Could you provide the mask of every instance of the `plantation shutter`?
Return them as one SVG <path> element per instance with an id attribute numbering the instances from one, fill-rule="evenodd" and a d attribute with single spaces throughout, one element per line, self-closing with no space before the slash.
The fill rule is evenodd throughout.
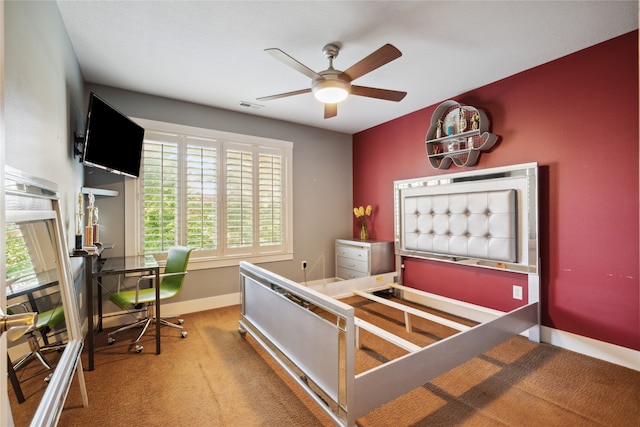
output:
<path id="1" fill-rule="evenodd" d="M 171 246 L 178 244 L 179 230 L 178 226 L 179 214 L 179 169 L 178 146 L 175 135 L 146 132 L 143 152 L 143 191 L 142 195 L 143 213 L 143 230 L 142 234 L 144 253 L 155 253 L 165 251 Z"/>
<path id="2" fill-rule="evenodd" d="M 237 135 L 238 140 L 228 139 L 232 134 L 213 132 L 209 130 L 177 126 L 176 129 L 146 127 L 140 178 L 134 182 L 138 191 L 130 192 L 126 200 L 127 206 L 135 206 L 135 235 L 130 240 L 137 242 L 135 249 L 136 253 L 153 254 L 165 252 L 173 245 L 184 245 L 198 249 L 191 257 L 195 262 L 216 267 L 236 264 L 241 259 L 266 260 L 291 259 L 291 206 L 287 205 L 291 186 L 292 142 Z"/>
<path id="3" fill-rule="evenodd" d="M 218 248 L 217 239 L 217 217 L 218 213 L 217 200 L 218 195 L 217 186 L 218 173 L 217 162 L 218 149 L 201 145 L 200 142 L 207 142 L 207 140 L 199 140 L 195 138 L 187 138 L 186 161 L 186 215 L 187 245 L 191 247 L 214 250 Z"/>
<path id="4" fill-rule="evenodd" d="M 251 248 L 253 244 L 253 225 L 254 219 L 253 206 L 253 160 L 254 156 L 250 149 L 234 149 L 226 150 L 226 196 L 227 200 L 226 207 L 227 211 L 226 220 L 226 245 L 228 249 Z"/>
<path id="5" fill-rule="evenodd" d="M 281 154 L 274 154 L 262 152 L 259 157 L 259 165 L 258 169 L 259 177 L 258 193 L 259 213 L 258 219 L 259 223 L 259 240 L 260 246 L 278 246 L 282 245 L 284 239 L 283 234 L 283 217 L 284 205 L 283 196 L 284 192 L 283 171 L 283 159 Z"/>

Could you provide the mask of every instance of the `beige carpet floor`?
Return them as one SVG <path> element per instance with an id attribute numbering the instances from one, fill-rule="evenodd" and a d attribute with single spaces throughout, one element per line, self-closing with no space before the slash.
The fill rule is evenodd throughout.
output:
<path id="1" fill-rule="evenodd" d="M 183 340 L 175 329 L 162 328 L 162 354 L 156 356 L 154 341 L 147 342 L 142 353 L 127 353 L 127 347 L 106 346 L 106 333 L 99 335 L 95 371 L 85 372 L 90 406 L 82 408 L 78 384 L 72 384 L 59 426 L 332 426 L 332 421 L 280 368 L 250 337 L 243 338 L 237 333 L 239 306 L 233 306 L 183 316 L 189 336 Z M 533 343 L 521 337 L 515 337 L 497 347 L 374 411 L 357 421 L 361 427 L 404 426 L 640 426 L 640 372 L 628 369 L 544 344 Z M 414 323 L 415 333 L 405 333 L 397 313 L 373 303 L 351 298 L 358 316 L 377 323 L 423 346 L 452 332 L 438 325 L 416 319 Z M 371 336 L 363 335 L 363 349 L 357 352 L 357 370 L 361 371 L 398 355 L 398 350 Z M 20 413 L 27 412 L 33 398 L 21 405 L 12 404 L 16 426 L 28 425 L 29 417 Z"/>

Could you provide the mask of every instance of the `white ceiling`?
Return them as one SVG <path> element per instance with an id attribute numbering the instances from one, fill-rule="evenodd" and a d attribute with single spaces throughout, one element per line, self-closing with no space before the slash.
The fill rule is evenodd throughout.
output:
<path id="1" fill-rule="evenodd" d="M 606 40 L 638 28 L 638 1 L 407 1 L 115 1 L 57 1 L 85 81 L 348 133 L 358 132 Z M 400 103 L 353 96 L 339 105 L 337 117 L 324 120 L 322 106 L 310 93 L 261 103 L 255 98 L 311 87 L 309 78 L 279 62 L 263 51 L 276 46 L 316 72 L 326 69 L 328 64 L 322 53 L 323 45 L 338 42 L 342 47 L 333 67 L 343 71 L 386 43 L 392 43 L 403 53 L 402 57 L 356 80 L 353 84 L 405 91 L 409 93 Z M 257 104 L 264 108 L 242 107 L 241 102 Z"/>

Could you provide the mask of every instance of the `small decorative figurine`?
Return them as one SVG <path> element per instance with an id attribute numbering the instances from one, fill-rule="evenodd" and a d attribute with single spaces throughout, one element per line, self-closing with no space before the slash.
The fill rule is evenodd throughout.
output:
<path id="1" fill-rule="evenodd" d="M 442 120 L 438 119 L 436 133 L 436 138 L 441 138 L 442 136 L 442 124 L 443 124 Z"/>
<path id="2" fill-rule="evenodd" d="M 83 194 L 79 192 L 77 201 L 76 224 L 75 247 L 76 251 L 82 249 L 82 228 L 83 206 Z"/>
<path id="3" fill-rule="evenodd" d="M 465 117 L 465 113 L 463 108 L 461 107 L 460 106 L 459 113 L 458 133 L 461 133 L 465 131 L 467 126 L 467 121 Z"/>
<path id="4" fill-rule="evenodd" d="M 479 114 L 476 113 L 471 119 L 471 127 L 473 130 L 477 130 L 479 127 L 479 121 L 480 119 Z"/>
<path id="5" fill-rule="evenodd" d="M 93 246 L 94 242 L 93 233 L 93 215 L 95 208 L 94 204 L 95 202 L 95 197 L 91 191 L 88 196 L 89 203 L 87 209 L 88 213 L 87 218 L 87 224 L 85 228 L 85 246 Z"/>
<path id="6" fill-rule="evenodd" d="M 449 117 L 446 118 L 447 123 L 445 123 L 446 129 L 446 133 L 448 136 L 453 135 L 455 134 L 455 130 L 453 122 L 453 120 L 450 115 Z"/>
<path id="7" fill-rule="evenodd" d="M 99 227 L 98 223 L 99 211 L 97 207 L 95 207 L 93 212 L 94 216 L 94 219 L 92 224 L 93 238 L 93 242 L 94 244 L 99 243 Z"/>

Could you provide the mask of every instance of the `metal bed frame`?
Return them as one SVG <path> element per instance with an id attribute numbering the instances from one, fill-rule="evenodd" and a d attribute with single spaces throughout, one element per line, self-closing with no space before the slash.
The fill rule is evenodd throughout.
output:
<path id="1" fill-rule="evenodd" d="M 444 175 L 438 177 L 396 182 L 396 266 L 401 266 L 403 257 L 429 258 L 447 262 L 519 272 L 528 275 L 528 301 L 518 308 L 506 313 L 402 286 L 401 270 L 385 274 L 312 286 L 304 286 L 247 262 L 240 263 L 241 315 L 239 325 L 241 336 L 249 333 L 320 406 L 340 426 L 355 426 L 358 418 L 513 337 L 528 330 L 529 340 L 540 341 L 537 218 L 537 164 L 527 164 L 469 173 Z M 404 236 L 414 232 L 406 229 L 403 200 L 417 195 L 474 193 L 496 189 L 501 192 L 504 188 L 516 190 L 518 196 L 513 220 L 516 237 L 516 257 L 509 260 L 476 259 L 456 253 L 434 252 L 418 247 L 407 248 Z M 411 332 L 411 317 L 419 316 L 452 327 L 460 332 L 425 347 L 420 347 L 355 316 L 354 308 L 338 300 L 354 294 L 403 311 L 406 329 Z M 406 350 L 406 354 L 361 373 L 355 372 L 355 354 L 360 344 L 359 333 L 362 328 Z M 476 326 L 469 327 L 416 309 L 408 305 L 377 297 L 374 292 L 389 290 L 401 298 L 477 322 Z"/>

